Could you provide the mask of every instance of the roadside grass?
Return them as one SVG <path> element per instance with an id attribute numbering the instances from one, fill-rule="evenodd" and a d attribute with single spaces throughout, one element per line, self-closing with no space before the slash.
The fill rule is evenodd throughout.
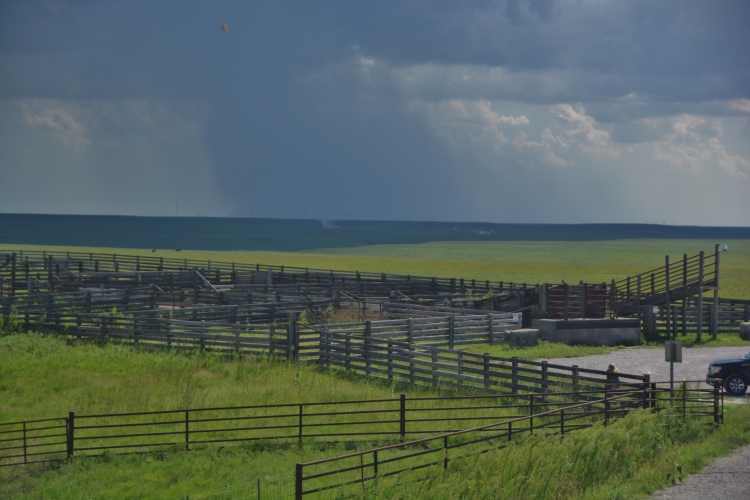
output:
<path id="1" fill-rule="evenodd" d="M 601 425 L 567 434 L 564 439 L 535 437 L 503 449 L 451 463 L 448 471 L 413 472 L 360 489 L 355 497 L 368 499 L 523 498 L 564 498 L 615 499 L 644 498 L 703 469 L 714 458 L 726 455 L 736 448 L 750 443 L 750 404 L 725 408 L 725 424 L 715 428 L 689 419 L 684 424 L 677 418 L 668 424 L 663 414 L 651 414 L 646 411 L 637 411 L 607 427 Z"/>
<path id="2" fill-rule="evenodd" d="M 582 280 L 593 283 L 623 279 L 664 265 L 664 256 L 668 254 L 673 263 L 684 255 L 693 256 L 702 250 L 709 254 L 713 252 L 715 242 L 710 240 L 637 239 L 577 242 L 540 241 L 536 242 L 513 241 L 509 242 L 441 242 L 406 245 L 382 245 L 337 249 L 321 249 L 302 252 L 287 252 L 164 250 L 116 248 L 66 247 L 2 244 L 0 251 L 21 249 L 111 253 L 160 257 L 265 264 L 330 269 L 367 271 L 525 283 L 577 283 Z M 730 250 L 721 254 L 721 296 L 740 299 L 750 299 L 750 240 L 727 240 Z"/>

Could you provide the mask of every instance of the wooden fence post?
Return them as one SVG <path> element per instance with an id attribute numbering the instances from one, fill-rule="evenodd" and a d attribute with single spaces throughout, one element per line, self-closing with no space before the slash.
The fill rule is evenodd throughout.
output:
<path id="1" fill-rule="evenodd" d="M 293 361 L 296 357 L 296 353 L 294 352 L 295 340 L 295 315 L 292 313 L 290 313 L 288 319 L 287 336 L 286 355 L 288 361 Z"/>
<path id="2" fill-rule="evenodd" d="M 665 304 L 666 322 L 667 338 L 674 340 L 676 337 L 675 333 L 672 327 L 673 325 L 671 319 L 670 288 L 670 268 L 669 257 L 667 254 L 665 257 Z"/>
<path id="3" fill-rule="evenodd" d="M 489 353 L 483 353 L 483 364 L 484 386 L 485 389 L 489 389 L 490 385 L 490 357 Z"/>
<path id="4" fill-rule="evenodd" d="M 371 373 L 371 364 L 370 360 L 371 354 L 371 323 L 373 323 L 369 320 L 365 322 L 364 341 L 365 370 L 366 376 L 369 376 Z"/>
<path id="5" fill-rule="evenodd" d="M 716 244 L 715 247 L 715 266 L 714 270 L 715 278 L 715 286 L 713 300 L 712 310 L 711 333 L 713 339 L 716 339 L 718 334 L 719 301 L 720 273 L 720 245 Z"/>
<path id="6" fill-rule="evenodd" d="M 495 344 L 494 343 L 494 333 L 493 316 L 491 313 L 487 315 L 488 327 L 488 343 L 491 345 Z"/>
<path id="7" fill-rule="evenodd" d="M 432 381 L 434 387 L 437 387 L 439 382 L 437 371 L 437 348 L 433 346 L 431 349 L 431 359 L 432 363 L 431 367 L 432 375 L 433 383 Z"/>
<path id="8" fill-rule="evenodd" d="M 454 315 L 450 315 L 448 319 L 448 337 L 449 349 L 453 349 L 454 345 L 455 322 L 455 317 Z"/>
<path id="9" fill-rule="evenodd" d="M 415 382 L 415 365 L 414 361 L 416 353 L 414 351 L 414 344 L 409 343 L 407 348 L 409 357 L 409 379 L 412 384 Z"/>
<path id="10" fill-rule="evenodd" d="M 463 351 L 459 350 L 458 352 L 457 350 L 457 363 L 458 385 L 463 387 L 464 383 L 462 375 L 463 377 L 463 367 L 464 363 L 463 356 Z"/>
<path id="11" fill-rule="evenodd" d="M 512 393 L 518 395 L 518 357 L 512 357 Z"/>
<path id="12" fill-rule="evenodd" d="M 350 332 L 346 332 L 345 337 L 345 368 L 348 372 L 351 367 L 351 349 Z"/>
<path id="13" fill-rule="evenodd" d="M 548 362 L 546 361 L 542 361 L 541 371 L 542 379 L 542 392 L 545 393 L 548 391 Z"/>
<path id="14" fill-rule="evenodd" d="M 704 253 L 702 250 L 699 255 L 699 286 L 697 304 L 697 336 L 696 340 L 700 342 L 702 338 L 703 314 L 704 273 Z"/>
<path id="15" fill-rule="evenodd" d="M 388 340 L 387 343 L 387 376 L 389 381 L 393 381 L 393 351 L 392 349 L 393 345 L 392 341 Z"/>

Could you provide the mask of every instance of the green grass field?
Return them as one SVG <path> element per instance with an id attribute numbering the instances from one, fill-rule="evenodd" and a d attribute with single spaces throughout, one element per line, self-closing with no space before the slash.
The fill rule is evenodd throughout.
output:
<path id="1" fill-rule="evenodd" d="M 588 282 L 608 282 L 639 274 L 664 265 L 666 254 L 673 261 L 704 251 L 708 254 L 713 254 L 715 241 L 706 240 L 648 240 L 621 240 L 577 242 L 524 241 L 506 242 L 449 242 L 408 245 L 380 245 L 339 249 L 322 249 L 304 252 L 210 251 L 186 250 L 182 251 L 120 248 L 56 247 L 1 244 L 0 251 L 26 249 L 114 253 L 267 264 L 329 269 L 370 271 L 432 276 L 531 283 Z M 721 254 L 721 297 L 750 299 L 750 240 L 722 241 L 731 249 Z"/>
<path id="2" fill-rule="evenodd" d="M 0 421 L 59 416 L 70 410 L 80 413 L 139 411 L 205 406 L 264 404 L 299 401 L 395 398 L 402 388 L 319 370 L 309 366 L 270 361 L 262 357 L 236 358 L 198 352 L 180 353 L 142 350 L 116 345 L 70 345 L 59 338 L 34 334 L 0 336 Z M 666 433 L 659 417 L 642 414 L 604 429 L 600 426 L 559 438 L 529 440 L 512 447 L 452 465 L 450 471 L 423 482 L 409 483 L 423 473 L 409 474 L 352 492 L 363 498 L 491 498 L 496 492 L 499 498 L 628 498 L 640 496 L 668 484 L 667 474 L 674 471 L 669 457 L 677 457 L 685 473 L 697 471 L 711 457 L 727 453 L 736 446 L 750 442 L 750 405 L 727 408 L 727 423 L 711 434 L 706 426 L 679 426 Z M 292 492 L 294 463 L 352 452 L 352 447 L 341 443 L 323 444 L 310 443 L 272 446 L 268 443 L 200 446 L 189 452 L 169 448 L 147 454 L 121 455 L 112 453 L 56 465 L 36 465 L 0 469 L 0 498 L 155 498 L 176 499 L 255 498 L 259 478 L 264 499 Z M 407 391 L 416 396 L 434 394 L 430 388 Z M 341 492 L 334 490 L 321 498 L 338 498 Z M 552 484 L 543 479 L 551 474 L 560 479 Z"/>
<path id="3" fill-rule="evenodd" d="M 239 360 L 213 355 L 180 355 L 164 352 L 144 352 L 120 346 L 68 346 L 58 339 L 34 335 L 0 337 L 0 422 L 63 415 L 70 410 L 86 413 L 131 411 L 278 402 L 393 397 L 400 389 L 318 371 L 312 367 L 269 362 L 249 357 Z M 750 442 L 750 412 L 747 405 L 727 410 L 727 424 L 712 434 L 689 426 L 678 434 L 659 437 L 660 422 L 644 415 L 628 424 L 651 434 L 591 429 L 562 440 L 534 441 L 484 456 L 476 464 L 469 460 L 456 472 L 405 487 L 403 482 L 383 483 L 360 494 L 366 498 L 524 497 L 627 498 L 643 496 L 666 484 L 677 456 L 685 473 L 699 470 L 709 457 L 725 454 L 737 446 Z M 116 253 L 322 268 L 525 282 L 611 281 L 663 266 L 665 253 L 677 261 L 684 253 L 713 252 L 713 240 L 660 240 L 651 239 L 584 242 L 455 242 L 368 246 L 355 248 L 289 252 L 167 250 L 39 246 L 2 244 L 0 250 L 41 249 Z M 264 492 L 290 491 L 294 462 L 332 456 L 344 450 L 334 445 L 263 449 L 241 446 L 210 446 L 189 452 L 167 451 L 150 454 L 80 459 L 61 466 L 36 466 L 0 469 L 0 497 L 15 498 L 227 498 L 255 498 L 258 477 Z M 750 298 L 750 240 L 722 241 L 731 249 L 722 255 L 722 297 Z M 604 347 L 584 352 L 577 347 L 543 345 L 516 353 L 501 345 L 491 354 L 526 358 L 575 356 L 600 352 Z M 520 483 L 517 478 L 560 476 L 561 480 L 554 488 L 537 480 Z M 657 437 L 665 444 L 650 456 L 645 450 L 647 436 Z M 618 453 L 609 470 L 600 469 L 600 458 L 614 450 Z M 560 457 L 583 456 L 579 461 Z"/>

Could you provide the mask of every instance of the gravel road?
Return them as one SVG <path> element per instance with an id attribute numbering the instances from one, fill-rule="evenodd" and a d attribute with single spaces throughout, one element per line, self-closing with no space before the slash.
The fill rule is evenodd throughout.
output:
<path id="1" fill-rule="evenodd" d="M 750 446 L 746 446 L 737 450 L 731 455 L 717 459 L 702 471 L 686 478 L 682 484 L 678 484 L 656 493 L 653 498 L 658 499 L 705 500 L 713 498 L 722 499 L 750 499 Z"/>
<path id="2" fill-rule="evenodd" d="M 652 382 L 669 381 L 669 363 L 665 361 L 664 347 L 656 349 L 636 348 L 629 348 L 619 349 L 609 354 L 570 358 L 547 360 L 551 363 L 570 365 L 577 365 L 582 368 L 606 370 L 609 363 L 614 363 L 620 372 L 637 375 L 650 373 Z M 750 351 L 750 345 L 739 347 L 697 348 L 683 349 L 683 363 L 674 363 L 674 381 L 688 380 L 693 381 L 705 380 L 709 363 L 715 359 L 739 356 L 743 356 Z"/>

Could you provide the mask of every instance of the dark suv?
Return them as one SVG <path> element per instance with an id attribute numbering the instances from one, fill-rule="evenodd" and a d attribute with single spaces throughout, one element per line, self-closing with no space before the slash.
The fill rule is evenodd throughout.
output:
<path id="1" fill-rule="evenodd" d="M 747 390 L 750 379 L 750 352 L 743 357 L 728 358 L 712 361 L 709 365 L 706 382 L 713 385 L 723 385 L 727 393 L 732 395 L 739 396 L 743 395 Z"/>

